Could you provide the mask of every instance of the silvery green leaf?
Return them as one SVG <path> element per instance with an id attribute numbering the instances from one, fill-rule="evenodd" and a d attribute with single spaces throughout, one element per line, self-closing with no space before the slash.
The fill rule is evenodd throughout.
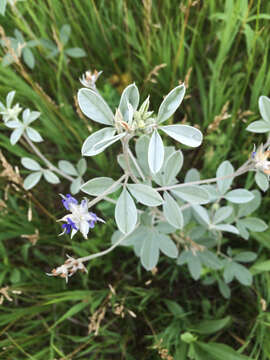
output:
<path id="1" fill-rule="evenodd" d="M 220 195 L 217 190 L 217 187 L 214 185 L 202 185 L 199 187 L 207 191 L 209 195 L 209 201 L 211 202 L 215 202 L 220 196 Z"/>
<path id="2" fill-rule="evenodd" d="M 20 43 L 25 43 L 25 40 L 22 33 L 17 29 L 16 30 L 15 28 L 14 33 L 17 39 Z"/>
<path id="3" fill-rule="evenodd" d="M 15 95 L 16 91 L 11 91 L 7 94 L 6 99 L 6 104 L 7 108 L 10 108 Z"/>
<path id="4" fill-rule="evenodd" d="M 137 160 L 145 176 L 150 174 L 150 171 L 148 163 L 148 156 L 149 140 L 150 142 L 149 136 L 145 135 L 143 135 L 136 141 L 135 148 Z"/>
<path id="5" fill-rule="evenodd" d="M 230 283 L 233 279 L 235 275 L 235 271 L 234 264 L 236 264 L 232 261 L 228 261 L 224 269 L 223 277 L 225 281 L 226 284 Z"/>
<path id="6" fill-rule="evenodd" d="M 125 136 L 126 136 L 126 133 L 120 133 L 120 134 L 113 136 L 110 138 L 102 140 L 94 145 L 93 150 L 94 153 L 97 154 L 105 150 L 105 149 L 113 144 Z"/>
<path id="7" fill-rule="evenodd" d="M 171 225 L 167 222 L 163 221 L 165 222 L 159 222 L 157 226 L 154 228 L 159 232 L 160 232 L 164 234 L 170 234 L 175 232 L 176 230 L 176 228 L 175 227 Z"/>
<path id="8" fill-rule="evenodd" d="M 159 257 L 159 242 L 157 238 L 157 234 L 153 231 L 149 231 L 144 234 L 142 247 L 141 248 L 140 259 L 141 257 L 141 262 L 143 266 L 146 270 L 151 270 L 157 265 Z"/>
<path id="9" fill-rule="evenodd" d="M 221 179 L 217 181 L 217 186 L 221 194 L 224 194 L 230 187 L 232 183 L 233 179 L 234 178 L 230 175 L 233 175 L 234 171 L 234 169 L 230 162 L 228 161 L 223 161 L 219 166 L 216 173 L 216 177 L 220 178 L 224 178 L 224 179 Z M 229 177 L 227 178 L 226 178 L 223 177 Z"/>
<path id="10" fill-rule="evenodd" d="M 200 146 L 202 142 L 203 136 L 200 130 L 199 130 L 194 127 L 187 125 L 168 125 L 166 126 L 162 126 L 158 128 L 164 131 L 164 132 L 175 140 L 185 145 L 192 147 L 196 147 Z"/>
<path id="11" fill-rule="evenodd" d="M 98 151 L 94 151 L 94 146 L 101 141 L 107 139 L 111 139 L 115 133 L 117 131 L 111 127 L 107 127 L 97 131 L 89 136 L 83 143 L 81 151 L 83 156 L 93 156 L 98 154 L 104 150 Z"/>
<path id="12" fill-rule="evenodd" d="M 170 185 L 174 180 L 177 175 L 181 169 L 183 164 L 183 155 L 181 151 L 179 150 L 180 151 L 173 152 L 168 158 L 165 163 L 164 170 L 164 184 Z"/>
<path id="13" fill-rule="evenodd" d="M 251 132 L 258 133 L 262 133 L 269 132 L 270 130 L 270 122 L 267 122 L 263 120 L 258 120 L 260 121 L 255 121 L 249 124 L 246 130 Z"/>
<path id="14" fill-rule="evenodd" d="M 262 172 L 258 171 L 257 173 L 256 171 L 255 179 L 256 183 L 261 190 L 265 192 L 266 191 L 267 191 L 269 187 L 269 183 L 268 176 Z"/>
<path id="15" fill-rule="evenodd" d="M 197 252 L 197 255 L 200 259 L 203 264 L 208 267 L 216 270 L 220 269 L 223 267 L 223 263 L 222 262 L 217 256 L 217 255 L 207 250 L 203 250 L 205 251 L 201 251 Z"/>
<path id="16" fill-rule="evenodd" d="M 3 67 L 5 67 L 13 63 L 14 61 L 14 59 L 11 54 L 7 53 L 9 54 L 5 54 L 2 59 L 2 63 Z"/>
<path id="17" fill-rule="evenodd" d="M 125 88 L 122 93 L 120 101 L 119 108 L 124 120 L 125 120 L 127 123 L 129 119 L 128 115 L 129 111 L 128 106 L 129 103 L 132 107 L 134 111 L 136 111 L 139 103 L 139 92 L 137 86 L 133 83 Z"/>
<path id="18" fill-rule="evenodd" d="M 87 194 L 93 196 L 97 196 L 103 194 L 108 188 L 112 186 L 115 182 L 112 178 L 106 177 L 100 177 L 89 180 L 81 186 L 81 191 L 82 191 Z M 121 186 L 122 185 L 118 184 L 109 192 L 112 193 L 118 190 Z"/>
<path id="19" fill-rule="evenodd" d="M 26 125 L 28 125 L 40 117 L 41 113 L 37 111 L 30 111 L 29 109 L 25 109 L 22 115 L 23 119 L 23 123 Z"/>
<path id="20" fill-rule="evenodd" d="M 114 116 L 111 110 L 108 105 L 101 96 L 94 91 L 86 88 L 83 88 L 78 91 L 78 101 L 80 108 L 84 115 L 96 122 L 108 125 L 114 125 Z"/>
<path id="21" fill-rule="evenodd" d="M 188 260 L 188 268 L 192 278 L 195 280 L 197 280 L 200 278 L 202 267 L 201 262 L 198 256 L 196 255 L 192 255 Z"/>
<path id="22" fill-rule="evenodd" d="M 29 48 L 35 47 L 39 45 L 40 45 L 40 40 L 31 40 L 27 42 L 27 47 L 31 47 Z"/>
<path id="23" fill-rule="evenodd" d="M 10 120 L 6 122 L 5 121 L 5 126 L 7 126 L 9 128 L 18 128 L 22 126 L 22 124 L 19 120 L 15 119 L 17 120 Z"/>
<path id="24" fill-rule="evenodd" d="M 239 217 L 241 217 L 249 215 L 259 208 L 261 201 L 261 194 L 259 190 L 253 190 L 252 193 L 254 196 L 254 198 L 252 200 L 247 203 L 239 205 L 238 216 Z"/>
<path id="25" fill-rule="evenodd" d="M 45 180 L 46 178 L 46 181 L 53 184 L 57 184 L 61 182 L 60 181 L 57 175 L 56 175 L 51 171 L 47 169 L 46 169 L 42 171 L 44 172 L 43 173 Z"/>
<path id="26" fill-rule="evenodd" d="M 200 174 L 198 170 L 194 168 L 193 168 L 189 170 L 188 170 L 185 177 L 184 182 L 186 183 L 190 182 L 199 181 L 200 179 Z"/>
<path id="27" fill-rule="evenodd" d="M 217 224 L 225 220 L 232 214 L 233 210 L 234 209 L 230 206 L 225 206 L 220 208 L 219 208 L 215 213 L 213 221 L 214 224 Z"/>
<path id="28" fill-rule="evenodd" d="M 250 286 L 252 283 L 252 275 L 248 269 L 247 269 L 242 265 L 237 263 L 233 263 L 234 275 L 237 280 L 242 284 L 246 286 Z"/>
<path id="29" fill-rule="evenodd" d="M 87 163 L 85 159 L 83 158 L 81 158 L 78 162 L 76 166 L 78 171 L 79 175 L 82 176 L 84 175 L 87 169 Z"/>
<path id="30" fill-rule="evenodd" d="M 27 127 L 26 130 L 26 132 L 29 138 L 34 142 L 42 142 L 43 140 L 43 139 L 39 133 L 39 132 L 34 129 L 31 127 Z"/>
<path id="31" fill-rule="evenodd" d="M 166 192 L 165 191 L 164 196 L 163 212 L 166 219 L 171 225 L 178 229 L 180 229 L 183 227 L 184 223 L 182 212 L 176 201 Z"/>
<path id="32" fill-rule="evenodd" d="M 0 13 L 1 15 L 5 15 L 6 6 L 7 4 L 7 0 L 1 0 L 0 5 Z"/>
<path id="33" fill-rule="evenodd" d="M 241 219 L 239 220 L 239 224 L 240 223 L 244 226 L 251 231 L 256 232 L 261 232 L 265 231 L 268 227 L 268 225 L 262 220 L 258 218 L 252 217 L 247 217 L 249 218 Z"/>
<path id="34" fill-rule="evenodd" d="M 119 154 L 117 157 L 117 161 L 121 168 L 125 171 L 127 170 L 127 166 L 124 155 L 123 154 Z M 129 163 L 132 172 L 136 177 L 140 177 L 140 175 L 133 162 L 133 161 L 130 160 L 130 165 Z"/>
<path id="35" fill-rule="evenodd" d="M 170 118 L 175 112 L 180 105 L 184 97 L 185 93 L 185 85 L 183 84 L 176 87 L 168 93 L 162 102 L 159 108 L 157 119 L 159 123 L 163 122 Z"/>
<path id="36" fill-rule="evenodd" d="M 264 96 L 260 96 L 259 101 L 259 107 L 260 113 L 264 121 L 270 123 L 270 99 L 268 97 Z"/>
<path id="37" fill-rule="evenodd" d="M 205 225 L 209 225 L 210 223 L 210 219 L 207 210 L 203 207 L 199 205 L 194 205 L 192 206 L 194 213 L 194 214 L 196 218 L 199 222 L 200 224 Z"/>
<path id="38" fill-rule="evenodd" d="M 225 299 L 229 299 L 231 295 L 231 292 L 229 287 L 224 281 L 219 278 L 218 281 L 218 285 L 220 293 L 222 294 Z"/>
<path id="39" fill-rule="evenodd" d="M 201 238 L 205 236 L 206 232 L 206 230 L 204 226 L 199 225 L 197 226 L 192 228 L 187 234 L 187 236 L 191 238 L 192 240 L 196 242 L 200 240 Z"/>
<path id="40" fill-rule="evenodd" d="M 174 195 L 187 202 L 194 204 L 204 204 L 208 203 L 210 199 L 207 191 L 203 189 L 199 186 L 193 185 L 187 185 L 187 186 L 176 188 L 171 190 Z"/>
<path id="41" fill-rule="evenodd" d="M 134 229 L 137 222 L 137 210 L 134 201 L 126 189 L 124 188 L 120 196 L 117 201 L 117 203 L 115 209 L 115 219 L 118 227 L 121 232 L 125 234 L 129 233 Z"/>
<path id="42" fill-rule="evenodd" d="M 137 201 L 145 205 L 150 206 L 158 206 L 162 204 L 163 204 L 163 200 L 159 193 L 154 189 L 150 186 L 142 184 L 128 184 L 127 187 L 131 194 L 135 197 Z"/>
<path id="43" fill-rule="evenodd" d="M 235 261 L 244 262 L 250 262 L 254 261 L 257 257 L 257 254 L 253 252 L 247 251 L 246 252 L 242 252 L 236 255 L 234 258 Z"/>
<path id="44" fill-rule="evenodd" d="M 26 64 L 30 69 L 34 69 L 35 65 L 35 60 L 34 56 L 32 52 L 29 47 L 24 47 L 22 51 L 23 59 Z"/>
<path id="45" fill-rule="evenodd" d="M 78 174 L 78 173 L 73 164 L 68 161 L 64 160 L 60 160 L 58 163 L 58 165 L 59 169 L 65 173 L 70 175 L 73 176 L 77 176 Z"/>
<path id="46" fill-rule="evenodd" d="M 25 190 L 29 190 L 35 186 L 39 181 L 41 177 L 42 173 L 43 172 L 38 171 L 30 174 L 26 177 L 24 181 L 23 186 Z"/>
<path id="47" fill-rule="evenodd" d="M 73 58 L 79 58 L 84 57 L 86 56 L 86 52 L 81 48 L 77 47 L 73 48 L 69 48 L 65 50 L 65 54 Z"/>
<path id="48" fill-rule="evenodd" d="M 188 262 L 193 255 L 191 252 L 192 251 L 183 250 L 180 254 L 180 255 L 177 260 L 177 264 L 181 266 L 182 265 L 183 265 Z"/>
<path id="49" fill-rule="evenodd" d="M 234 189 L 236 190 L 232 190 L 225 195 L 224 198 L 229 201 L 233 203 L 239 203 L 237 204 L 246 203 L 250 201 L 254 198 L 254 194 L 251 192 L 245 189 Z"/>
<path id="50" fill-rule="evenodd" d="M 127 235 L 124 234 L 119 231 L 120 230 L 115 231 L 111 239 L 112 244 L 115 244 L 121 238 L 126 238 L 119 244 L 122 246 L 131 246 L 131 245 L 135 247 L 138 242 L 140 243 L 142 240 L 144 236 L 146 229 L 144 226 L 139 226 L 139 227 L 134 230 L 134 231 Z"/>
<path id="51" fill-rule="evenodd" d="M 164 234 L 158 234 L 156 240 L 158 240 L 159 246 L 160 251 L 164 254 L 171 258 L 177 258 L 178 256 L 178 250 L 173 240 L 168 236 Z"/>
<path id="52" fill-rule="evenodd" d="M 71 30 L 71 29 L 70 25 L 66 24 L 65 24 L 61 27 L 60 32 L 60 40 L 63 45 L 65 45 L 68 41 L 70 36 Z"/>
<path id="53" fill-rule="evenodd" d="M 229 224 L 220 224 L 213 226 L 213 228 L 221 231 L 233 233 L 238 235 L 239 233 L 238 229 L 234 226 Z"/>
<path id="54" fill-rule="evenodd" d="M 25 157 L 21 159 L 21 162 L 24 167 L 30 170 L 37 171 L 41 169 L 41 168 L 38 162 L 30 158 Z"/>
<path id="55" fill-rule="evenodd" d="M 13 146 L 14 145 L 17 143 L 21 136 L 24 130 L 23 127 L 18 127 L 20 128 L 16 128 L 11 134 L 10 138 L 10 142 Z"/>
<path id="56" fill-rule="evenodd" d="M 79 192 L 82 184 L 82 181 L 81 177 L 76 178 L 74 181 L 73 180 L 70 186 L 70 188 L 71 194 L 75 195 L 76 194 Z"/>
<path id="57" fill-rule="evenodd" d="M 148 152 L 148 161 L 149 167 L 152 173 L 155 174 L 161 169 L 164 159 L 164 148 L 162 140 L 157 130 L 155 129 L 152 134 L 149 145 Z"/>
<path id="58" fill-rule="evenodd" d="M 133 120 L 134 112 L 134 110 L 131 104 L 129 102 L 128 104 L 128 111 L 127 115 L 128 113 L 127 120 L 128 124 L 131 125 Z"/>
<path id="59" fill-rule="evenodd" d="M 248 240 L 249 236 L 249 233 L 244 225 L 238 220 L 237 222 L 236 220 L 236 226 L 239 232 L 240 236 L 246 240 Z"/>

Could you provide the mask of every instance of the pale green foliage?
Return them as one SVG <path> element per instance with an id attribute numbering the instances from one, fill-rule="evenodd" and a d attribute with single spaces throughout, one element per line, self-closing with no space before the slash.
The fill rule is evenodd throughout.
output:
<path id="1" fill-rule="evenodd" d="M 263 221 L 249 215 L 259 207 L 261 199 L 259 192 L 239 188 L 231 189 L 234 177 L 239 176 L 229 161 L 223 161 L 218 167 L 214 181 L 200 180 L 200 173 L 195 169 L 189 169 L 184 176 L 184 182 L 179 182 L 178 177 L 184 163 L 183 151 L 173 146 L 164 146 L 159 129 L 178 143 L 191 147 L 199 147 L 202 141 L 202 133 L 193 126 L 178 124 L 159 126 L 173 115 L 181 103 L 185 93 L 184 85 L 176 87 L 165 97 L 158 110 L 158 115 L 149 110 L 150 102 L 148 96 L 139 108 L 140 97 L 138 89 L 135 84 L 130 84 L 122 93 L 119 106 L 114 115 L 109 106 L 96 90 L 85 88 L 80 89 L 78 93 L 78 102 L 83 114 L 96 122 L 107 126 L 86 137 L 81 150 L 83 156 L 96 156 L 120 139 L 123 153 L 118 155 L 117 160 L 125 174 L 117 181 L 109 177 L 97 177 L 84 182 L 83 177 L 87 169 L 86 161 L 82 157 L 75 166 L 67 160 L 60 160 L 57 168 L 36 151 L 48 168 L 42 168 L 34 159 L 22 158 L 22 165 L 32 172 L 24 179 L 24 187 L 28 190 L 35 186 L 42 177 L 51 184 L 58 184 L 60 180 L 55 172 L 69 180 L 71 193 L 83 192 L 94 197 L 94 204 L 110 195 L 115 205 L 115 222 L 118 228 L 112 238 L 113 247 L 117 245 L 132 246 L 142 265 L 147 271 L 157 266 L 161 253 L 177 261 L 178 266 L 186 264 L 193 279 L 198 280 L 206 270 L 211 275 L 203 281 L 209 284 L 216 281 L 223 296 L 227 298 L 231 295 L 228 285 L 234 278 L 244 285 L 252 285 L 252 274 L 241 263 L 255 260 L 255 254 L 250 252 L 235 254 L 227 246 L 227 254 L 216 252 L 215 248 L 225 246 L 226 233 L 248 239 L 250 232 L 263 232 L 268 227 Z M 39 142 L 43 140 L 38 132 L 29 125 L 40 116 L 39 112 L 24 110 L 22 114 L 23 123 L 18 118 L 21 108 L 11 106 L 15 92 L 11 92 L 7 98 L 7 106 L 1 105 L 2 114 L 5 118 L 5 125 L 13 130 L 10 143 L 15 144 L 22 135 L 29 141 Z M 261 189 L 265 192 L 268 187 L 268 177 L 253 166 L 251 170 L 256 170 L 255 179 Z M 263 121 L 268 121 L 269 104 L 268 98 L 260 97 L 259 105 Z M 61 28 L 60 37 L 63 44 L 67 43 L 70 33 L 69 26 Z M 135 155 L 129 144 L 135 137 Z M 269 166 L 266 161 L 261 166 Z"/>

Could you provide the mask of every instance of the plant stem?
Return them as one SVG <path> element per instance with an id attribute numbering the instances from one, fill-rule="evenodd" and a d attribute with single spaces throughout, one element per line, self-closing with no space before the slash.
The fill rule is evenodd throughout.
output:
<path id="1" fill-rule="evenodd" d="M 136 160 L 136 159 L 129 148 L 128 149 L 128 154 L 133 162 L 135 167 L 136 167 L 137 170 L 143 181 L 145 181 L 145 178 L 143 173 L 137 161 Z"/>
<path id="2" fill-rule="evenodd" d="M 121 140 L 123 152 L 124 157 L 127 169 L 126 173 L 131 177 L 134 183 L 138 184 L 140 183 L 136 176 L 134 175 L 130 166 L 129 155 L 129 141 L 131 137 L 128 135 L 121 139 Z"/>
<path id="3" fill-rule="evenodd" d="M 74 179 L 74 178 L 66 174 L 52 164 L 39 150 L 30 139 L 26 134 L 23 134 L 23 138 L 25 139 L 32 149 L 41 160 L 47 165 L 50 170 L 52 170 L 60 175 L 65 178 L 72 182 Z"/>
<path id="4" fill-rule="evenodd" d="M 113 250 L 116 247 L 123 241 L 124 241 L 129 234 L 126 234 L 110 247 L 107 249 L 98 253 L 90 255 L 77 259 L 77 261 L 81 262 L 85 262 L 91 260 L 95 258 L 100 257 L 107 254 Z M 137 226 L 134 230 L 139 226 L 137 224 Z"/>
<path id="5" fill-rule="evenodd" d="M 230 175 L 225 176 L 221 177 L 217 177 L 208 179 L 195 181 L 168 186 L 157 188 L 154 190 L 161 191 L 170 190 L 178 188 L 192 185 L 196 185 L 207 184 L 219 181 L 219 180 L 223 180 L 233 178 L 241 175 L 247 172 L 253 168 L 253 167 L 248 166 L 250 161 L 247 161 L 244 165 L 240 167 L 237 171 Z"/>

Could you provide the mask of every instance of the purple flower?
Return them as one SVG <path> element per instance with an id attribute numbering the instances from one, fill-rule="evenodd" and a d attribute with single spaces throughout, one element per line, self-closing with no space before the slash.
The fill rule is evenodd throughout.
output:
<path id="1" fill-rule="evenodd" d="M 78 202 L 78 201 L 69 194 L 66 195 L 66 196 L 62 198 L 62 202 L 64 206 L 67 209 L 65 210 L 70 210 L 70 204 L 76 204 L 77 206 Z"/>
<path id="2" fill-rule="evenodd" d="M 87 238 L 88 233 L 90 229 L 94 228 L 96 221 L 104 222 L 104 220 L 100 218 L 94 213 L 88 211 L 88 201 L 84 198 L 79 205 L 78 201 L 69 194 L 65 196 L 62 195 L 62 201 L 64 206 L 70 213 L 59 220 L 62 221 L 67 222 L 61 226 L 64 230 L 60 235 L 67 233 L 67 234 L 71 233 L 71 239 L 79 230 L 83 234 L 84 238 Z"/>
<path id="3" fill-rule="evenodd" d="M 65 231 L 68 235 L 71 231 L 71 229 L 73 229 L 78 230 L 74 222 L 69 218 L 67 218 L 67 223 L 62 225 L 62 228 L 66 230 Z"/>

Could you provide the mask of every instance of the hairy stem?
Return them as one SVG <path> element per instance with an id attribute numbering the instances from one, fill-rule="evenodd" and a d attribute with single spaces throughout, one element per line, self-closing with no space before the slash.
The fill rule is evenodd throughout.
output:
<path id="1" fill-rule="evenodd" d="M 216 182 L 220 180 L 226 180 L 224 179 L 234 178 L 243 174 L 249 171 L 250 170 L 254 168 L 250 166 L 249 167 L 250 161 L 248 161 L 236 171 L 233 174 L 221 177 L 217 177 L 208 179 L 195 181 L 184 183 L 168 186 L 157 188 L 154 190 L 161 191 L 170 190 L 182 187 L 193 185 L 209 184 L 210 183 Z"/>
<path id="2" fill-rule="evenodd" d="M 130 165 L 129 156 L 129 145 L 130 136 L 128 135 L 121 139 L 121 140 L 123 152 L 124 157 L 127 169 L 127 171 L 126 173 L 130 176 L 134 183 L 138 184 L 139 183 L 140 183 L 136 176 L 133 173 Z"/>
<path id="3" fill-rule="evenodd" d="M 66 174 L 52 164 L 39 150 L 30 139 L 26 134 L 23 134 L 23 137 L 27 142 L 32 149 L 41 160 L 46 164 L 50 171 L 51 170 L 52 170 L 60 175 L 65 178 L 72 182 L 74 179 L 74 178 Z"/>
<path id="4" fill-rule="evenodd" d="M 134 167 L 135 166 L 143 181 L 145 181 L 145 177 L 136 159 L 132 153 L 130 149 L 128 149 L 128 154 L 133 162 L 134 163 Z"/>
<path id="5" fill-rule="evenodd" d="M 95 258 L 100 257 L 109 253 L 110 252 L 121 243 L 124 241 L 129 234 L 127 234 L 122 237 L 115 243 L 112 246 L 105 250 L 95 254 L 90 255 L 77 259 L 77 261 L 81 262 L 85 262 L 91 260 Z M 137 225 L 134 230 L 138 227 Z"/>

